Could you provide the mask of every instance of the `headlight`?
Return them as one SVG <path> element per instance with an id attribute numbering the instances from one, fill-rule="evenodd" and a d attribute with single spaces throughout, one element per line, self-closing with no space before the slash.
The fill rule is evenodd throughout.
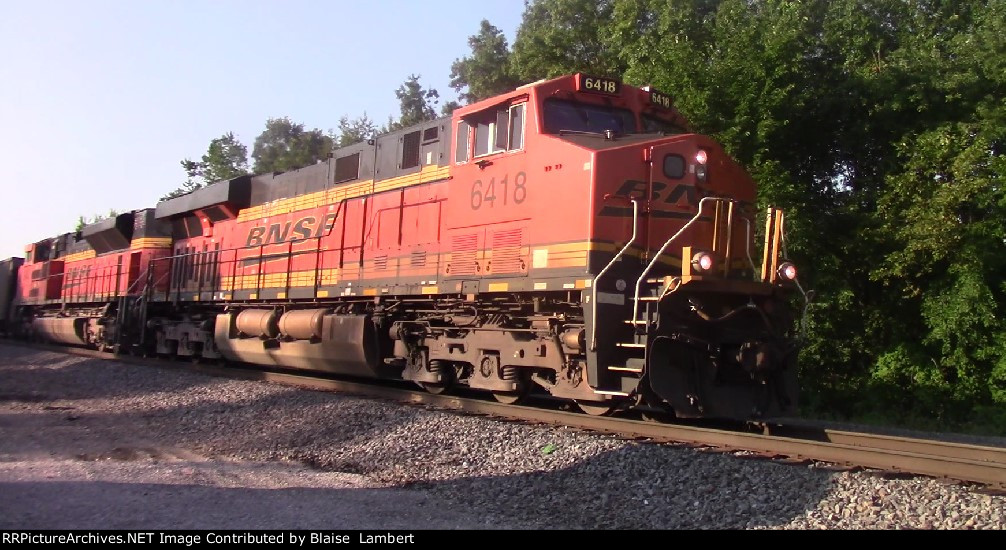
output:
<path id="1" fill-rule="evenodd" d="M 713 269 L 714 261 L 712 255 L 706 252 L 696 252 L 693 256 L 691 262 L 692 268 L 698 273 L 703 273 L 711 271 Z"/>
<path id="2" fill-rule="evenodd" d="M 796 266 L 792 263 L 788 262 L 784 262 L 779 266 L 778 271 L 778 275 L 781 279 L 789 281 L 794 281 L 797 277 L 797 270 Z"/>
<path id="3" fill-rule="evenodd" d="M 697 181 L 705 183 L 708 177 L 708 168 L 707 163 L 708 159 L 708 155 L 707 151 L 703 149 L 699 149 L 696 153 L 694 157 L 695 162 L 694 171 Z"/>

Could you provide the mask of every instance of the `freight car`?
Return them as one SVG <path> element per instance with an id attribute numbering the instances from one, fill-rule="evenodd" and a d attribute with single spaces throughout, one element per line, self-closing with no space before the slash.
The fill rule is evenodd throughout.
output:
<path id="1" fill-rule="evenodd" d="M 426 122 L 331 152 L 329 160 L 291 172 L 238 177 L 29 246 L 22 268 L 8 264 L 18 283 L 7 317 L 13 330 L 23 336 L 124 352 L 198 357 L 371 377 L 406 379 L 436 393 L 460 384 L 489 391 L 501 401 L 515 402 L 532 390 L 575 401 L 585 411 L 596 414 L 643 404 L 691 417 L 757 418 L 793 412 L 797 399 L 794 303 L 801 296 L 794 265 L 785 259 L 784 213 L 770 207 L 756 227 L 755 182 L 711 138 L 691 132 L 669 95 L 606 78 L 577 74 L 527 85 L 456 110 L 451 117 Z"/>

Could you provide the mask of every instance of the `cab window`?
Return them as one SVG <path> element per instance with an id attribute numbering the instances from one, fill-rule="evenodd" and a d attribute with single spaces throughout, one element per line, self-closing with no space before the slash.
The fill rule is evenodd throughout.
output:
<path id="1" fill-rule="evenodd" d="M 458 125 L 458 129 L 456 133 L 455 163 L 463 163 L 468 161 L 469 155 L 470 126 L 468 122 L 462 121 Z"/>
<path id="2" fill-rule="evenodd" d="M 644 129 L 644 133 L 663 133 L 668 135 L 688 133 L 688 130 L 679 125 L 650 115 L 643 115 L 642 120 Z"/>
<path id="3" fill-rule="evenodd" d="M 524 128 L 526 104 L 522 103 L 516 105 L 493 109 L 474 114 L 461 123 L 457 142 L 456 159 L 467 159 L 467 148 L 462 145 L 462 132 L 467 133 L 467 128 L 472 128 L 474 135 L 474 146 L 472 152 L 473 158 L 506 151 L 522 150 L 524 142 Z"/>
<path id="4" fill-rule="evenodd" d="M 609 130 L 619 134 L 636 133 L 635 115 L 627 109 L 554 98 L 549 98 L 544 101 L 544 121 L 545 133 L 557 134 L 564 131 L 597 133 L 602 134 Z"/>

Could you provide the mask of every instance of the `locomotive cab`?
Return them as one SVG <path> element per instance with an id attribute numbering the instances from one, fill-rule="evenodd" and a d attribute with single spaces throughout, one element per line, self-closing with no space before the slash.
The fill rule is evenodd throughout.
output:
<path id="1" fill-rule="evenodd" d="M 577 400 L 598 411 L 626 396 L 686 416 L 760 417 L 792 413 L 796 404 L 795 346 L 788 298 L 799 289 L 794 266 L 784 260 L 784 216 L 776 209 L 768 209 L 762 255 L 756 254 L 755 182 L 713 139 L 691 132 L 669 96 L 649 88 L 629 88 L 614 80 L 579 74 L 518 88 L 510 97 L 497 98 L 459 110 L 454 189 L 471 200 L 454 202 L 450 218 L 475 247 L 475 263 L 459 277 L 466 279 L 501 279 L 500 283 L 468 286 L 479 291 L 581 289 L 584 318 L 582 378 L 594 389 L 590 399 L 580 395 Z M 578 252 L 583 262 L 569 261 Z"/>

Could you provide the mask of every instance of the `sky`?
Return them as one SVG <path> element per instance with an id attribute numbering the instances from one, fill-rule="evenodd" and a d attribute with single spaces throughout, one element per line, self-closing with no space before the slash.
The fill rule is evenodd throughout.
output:
<path id="1" fill-rule="evenodd" d="M 73 230 L 79 217 L 153 207 L 159 197 L 181 185 L 186 177 L 178 162 L 184 158 L 200 159 L 212 139 L 232 131 L 249 149 L 269 118 L 288 117 L 310 128 L 336 129 L 341 116 L 357 117 L 365 113 L 380 126 L 399 111 L 395 90 L 413 73 L 421 75 L 421 85 L 439 90 L 442 104 L 457 97 L 448 84 L 452 61 L 469 54 L 468 37 L 477 33 L 482 18 L 504 31 L 511 45 L 523 11 L 523 1 L 291 0 L 38 0 L 0 0 L 0 217 L 0 259 L 22 255 L 26 244 Z"/>

